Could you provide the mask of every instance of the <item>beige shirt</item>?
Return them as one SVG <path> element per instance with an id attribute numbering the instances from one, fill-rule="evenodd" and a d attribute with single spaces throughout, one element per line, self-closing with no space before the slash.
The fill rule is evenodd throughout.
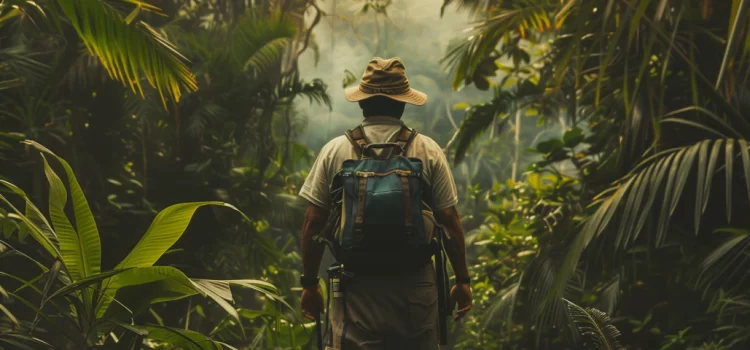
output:
<path id="1" fill-rule="evenodd" d="M 414 139 L 407 150 L 406 156 L 420 159 L 423 163 L 423 175 L 431 191 L 435 211 L 445 209 L 458 204 L 456 187 L 451 170 L 445 155 L 440 147 L 434 140 L 420 133 Z M 313 165 L 300 191 L 299 195 L 311 203 L 325 209 L 330 207 L 329 190 L 334 177 L 341 167 L 344 160 L 357 159 L 357 155 L 354 147 L 346 136 L 342 135 L 331 140 L 322 148 Z M 399 119 L 388 117 L 367 117 L 362 124 L 367 138 L 373 143 L 384 143 L 391 139 L 401 128 L 405 124 Z"/>

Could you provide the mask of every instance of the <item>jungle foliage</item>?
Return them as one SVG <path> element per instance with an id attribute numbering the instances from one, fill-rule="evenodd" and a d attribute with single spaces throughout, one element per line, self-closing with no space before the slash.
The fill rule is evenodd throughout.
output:
<path id="1" fill-rule="evenodd" d="M 744 306 L 749 292 L 745 271 L 747 212 L 750 194 L 750 159 L 746 137 L 748 133 L 747 103 L 750 43 L 747 1 L 604 0 L 600 1 L 451 1 L 475 15 L 473 29 L 448 52 L 443 62 L 453 70 L 453 88 L 470 84 L 497 91 L 495 100 L 469 108 L 456 144 L 467 145 L 492 123 L 502 122 L 528 110 L 542 110 L 547 123 L 563 118 L 571 125 L 563 137 L 541 141 L 533 148 L 545 159 L 527 167 L 523 181 L 498 187 L 513 196 L 500 196 L 500 209 L 491 210 L 487 227 L 477 233 L 489 237 L 481 244 L 498 258 L 526 247 L 513 240 L 514 235 L 528 235 L 539 243 L 529 258 L 499 264 L 480 253 L 476 273 L 487 293 L 487 314 L 498 323 L 503 322 L 533 343 L 550 347 L 556 337 L 553 325 L 570 324 L 561 311 L 572 310 L 574 324 L 582 320 L 579 307 L 566 307 L 566 300 L 606 311 L 621 335 L 617 341 L 629 348 L 668 349 L 731 349 L 748 347 Z M 487 340 L 465 339 L 472 344 L 514 343 L 512 333 L 495 333 L 485 326 L 474 328 Z M 619 348 L 600 334 L 596 348 Z M 468 148 L 457 147 L 458 156 Z"/>
<path id="2" fill-rule="evenodd" d="M 319 79 L 304 81 L 297 64 L 302 54 L 319 56 L 313 30 L 327 14 L 313 1 L 174 0 L 149 2 L 137 0 L 0 0 L 0 256 L 0 345 L 14 348 L 313 349 L 312 327 L 299 319 L 297 281 L 300 262 L 297 242 L 304 206 L 294 199 L 314 153 L 296 138 L 307 126 L 297 103 L 331 105 L 326 83 Z M 451 349 L 733 349 L 750 347 L 750 288 L 746 276 L 749 241 L 750 164 L 747 78 L 750 74 L 749 0 L 445 0 L 443 17 L 455 9 L 472 14 L 471 28 L 452 44 L 442 60 L 409 65 L 410 78 L 436 86 L 435 101 L 418 112 L 429 117 L 415 126 L 442 144 L 455 166 L 472 272 L 475 307 L 465 321 L 453 325 Z M 394 55 L 399 46 L 387 30 L 393 1 L 352 1 L 356 12 L 372 20 L 339 24 L 336 30 L 379 33 L 371 44 L 374 54 Z M 487 102 L 476 103 L 474 90 L 488 91 Z M 356 72 L 348 74 L 343 86 L 357 82 Z"/>
<path id="3" fill-rule="evenodd" d="M 313 49 L 310 23 L 301 21 L 299 15 L 318 7 L 310 1 L 265 2 L 221 1 L 45 1 L 0 2 L 0 156 L 3 204 L 0 210 L 3 267 L 2 290 L 1 346 L 28 348 L 166 348 L 205 349 L 232 348 L 299 348 L 310 343 L 312 329 L 298 317 L 296 233 L 302 216 L 293 199 L 304 173 L 295 169 L 312 154 L 293 138 L 306 124 L 293 105 L 297 101 L 331 105 L 322 80 L 302 81 L 296 61 L 304 51 Z"/>

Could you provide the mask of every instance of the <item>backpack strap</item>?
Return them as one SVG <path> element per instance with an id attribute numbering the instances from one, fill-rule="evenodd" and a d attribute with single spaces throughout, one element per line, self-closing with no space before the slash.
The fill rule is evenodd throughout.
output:
<path id="1" fill-rule="evenodd" d="M 365 134 L 362 125 L 360 125 L 355 128 L 346 131 L 345 134 L 354 147 L 358 158 L 362 158 L 362 151 L 365 146 L 370 143 Z"/>
<path id="2" fill-rule="evenodd" d="M 410 129 L 404 125 L 389 141 L 391 143 L 396 143 L 400 145 L 403 150 L 402 156 L 406 156 L 406 153 L 409 146 L 418 133 L 415 129 Z M 392 156 L 393 150 L 391 150 L 388 156 Z"/>
<path id="3" fill-rule="evenodd" d="M 406 127 L 403 127 L 398 136 L 396 140 L 397 143 L 403 147 L 404 153 L 403 155 L 405 156 L 408 148 L 417 135 L 418 131 L 414 129 L 410 129 Z"/>
<path id="4" fill-rule="evenodd" d="M 407 237 L 413 234 L 412 202 L 410 181 L 408 177 L 400 177 L 401 185 L 401 190 L 403 198 L 404 215 Z M 409 146 L 418 133 L 416 130 L 403 126 L 394 136 L 390 142 L 396 142 L 403 150 L 401 155 L 405 157 Z M 393 150 L 391 150 L 389 156 L 392 156 Z"/>

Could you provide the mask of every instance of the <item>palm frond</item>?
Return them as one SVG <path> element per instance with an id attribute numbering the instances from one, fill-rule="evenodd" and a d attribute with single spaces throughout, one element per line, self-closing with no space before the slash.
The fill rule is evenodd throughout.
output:
<path id="1" fill-rule="evenodd" d="M 605 313 L 597 309 L 589 308 L 585 309 L 566 299 L 564 299 L 568 312 L 568 314 L 578 333 L 584 340 L 584 346 L 588 344 L 593 344 L 593 349 L 600 350 L 619 350 L 624 349 L 617 339 L 620 335 L 620 331 L 610 323 L 610 317 Z"/>
<path id="2" fill-rule="evenodd" d="M 23 84 L 30 79 L 41 79 L 51 68 L 47 65 L 32 58 L 26 48 L 21 45 L 14 46 L 0 49 L 0 90 L 8 89 Z"/>
<path id="3" fill-rule="evenodd" d="M 27 0 L 17 0 L 15 1 L 4 1 L 0 3 L 0 28 L 11 22 L 10 20 L 17 17 L 30 20 L 37 27 L 39 23 L 35 19 L 35 17 L 43 19 L 46 19 L 46 13 L 37 1 Z"/>
<path id="4" fill-rule="evenodd" d="M 485 329 L 489 328 L 492 322 L 499 319 L 503 328 L 510 329 L 513 324 L 512 316 L 513 316 L 519 290 L 521 286 L 521 280 L 524 280 L 522 275 L 518 282 L 512 284 L 499 292 L 499 296 L 495 300 L 488 309 L 487 313 L 485 314 L 483 323 Z"/>
<path id="5" fill-rule="evenodd" d="M 643 161 L 615 185 L 596 197 L 591 207 L 596 208 L 594 213 L 585 220 L 580 231 L 569 246 L 566 256 L 560 265 L 554 285 L 550 288 L 547 301 L 554 300 L 563 296 L 564 287 L 574 270 L 582 253 L 591 241 L 610 228 L 613 221 L 620 220 L 619 229 L 610 231 L 615 234 L 615 249 L 626 246 L 636 240 L 650 218 L 656 222 L 654 243 L 657 247 L 664 242 L 671 218 L 680 202 L 681 195 L 690 175 L 696 172 L 706 174 L 697 178 L 703 182 L 695 185 L 704 191 L 699 198 L 704 202 L 695 204 L 695 215 L 701 216 L 706 207 L 712 185 L 713 175 L 721 170 L 728 174 L 732 172 L 731 165 L 734 159 L 740 155 L 733 149 L 734 139 L 720 140 L 703 140 L 691 146 L 680 147 L 662 152 Z M 727 175 L 726 193 L 734 192 L 731 182 L 731 175 Z M 725 167 L 718 167 L 722 147 L 724 150 Z M 713 151 L 707 157 L 707 147 L 713 143 Z M 731 212 L 731 201 L 727 201 L 727 211 Z M 634 191 L 636 200 L 627 200 Z M 740 148 L 746 147 L 744 142 Z"/>
<path id="6" fill-rule="evenodd" d="M 548 291 L 557 283 L 556 275 L 560 261 L 563 255 L 561 250 L 553 248 L 537 256 L 525 269 L 521 283 L 521 287 L 524 293 L 523 301 L 526 324 L 532 324 L 538 329 L 549 329 L 550 325 L 560 330 L 565 324 L 565 306 L 563 302 L 563 297 L 580 297 L 580 283 L 574 279 L 567 279 L 562 288 L 564 293 L 558 298 L 549 298 Z"/>
<path id="7" fill-rule="evenodd" d="M 508 114 L 504 113 L 507 106 L 490 103 L 488 104 L 482 104 L 470 107 L 466 117 L 461 123 L 456 138 L 456 148 L 454 161 L 454 165 L 461 163 L 464 159 L 467 151 L 471 145 L 477 138 L 481 134 L 489 128 L 498 116 L 503 115 L 500 122 L 501 127 L 505 125 L 509 119 Z"/>
<path id="8" fill-rule="evenodd" d="M 465 84 L 470 84 L 483 62 L 490 62 L 499 57 L 497 50 L 502 41 L 505 46 L 510 46 L 535 29 L 541 31 L 551 29 L 552 23 L 551 13 L 561 5 L 540 4 L 530 0 L 514 1 L 509 9 L 504 8 L 499 10 L 490 17 L 479 22 L 473 27 L 468 30 L 469 36 L 453 43 L 449 48 L 448 52 L 441 62 L 451 68 L 453 75 L 452 88 L 458 90 Z M 511 34 L 518 34 L 514 39 L 510 38 Z"/>
<path id="9" fill-rule="evenodd" d="M 202 105 L 198 108 L 186 118 L 186 131 L 189 136 L 197 136 L 209 126 L 222 120 L 222 117 L 227 115 L 228 111 L 219 104 L 209 102 Z"/>
<path id="10" fill-rule="evenodd" d="M 609 314 L 614 313 L 615 309 L 620 297 L 621 291 L 620 292 L 622 276 L 618 274 L 601 289 L 598 305 Z"/>
<path id="11" fill-rule="evenodd" d="M 252 75 L 256 77 L 273 66 L 275 64 L 279 63 L 283 57 L 291 42 L 291 38 L 277 38 L 267 43 L 246 60 L 244 67 L 245 70 L 251 72 Z"/>
<path id="12" fill-rule="evenodd" d="M 741 150 L 734 151 L 734 139 L 718 140 L 705 140 L 692 145 L 668 150 L 643 161 L 614 187 L 612 195 L 605 197 L 601 196 L 602 201 L 595 214 L 604 219 L 603 221 L 588 220 L 583 230 L 593 237 L 602 233 L 608 226 L 615 212 L 620 210 L 632 213 L 626 222 L 619 224 L 624 225 L 626 231 L 617 233 L 626 235 L 620 241 L 624 243 L 632 242 L 642 230 L 642 223 L 650 214 L 655 201 L 659 196 L 661 203 L 661 212 L 657 218 L 659 221 L 657 233 L 658 237 L 657 244 L 663 242 L 663 235 L 669 223 L 669 218 L 674 214 L 689 176 L 695 172 L 704 175 L 696 177 L 702 182 L 695 185 L 703 189 L 701 197 L 702 203 L 696 204 L 696 216 L 702 214 L 708 201 L 713 175 L 721 168 L 717 168 L 722 143 L 725 143 L 723 171 L 727 174 L 726 189 L 728 198 L 734 190 L 731 179 L 732 167 L 735 158 L 741 156 L 743 168 L 750 167 L 750 157 L 741 155 L 747 151 L 747 143 L 743 140 L 737 140 Z M 649 200 L 645 203 L 638 201 L 624 202 L 620 200 L 631 191 L 642 192 L 641 199 L 649 192 Z M 727 201 L 726 211 L 731 212 L 731 201 Z M 709 156 L 708 149 L 713 143 L 713 150 Z"/>
<path id="13" fill-rule="evenodd" d="M 456 148 L 454 160 L 454 164 L 459 164 L 464 160 L 466 152 L 475 140 L 492 125 L 497 117 L 502 117 L 497 127 L 501 131 L 509 119 L 508 117 L 511 109 L 510 100 L 513 97 L 511 92 L 497 89 L 495 98 L 489 103 L 470 106 L 467 110 L 465 119 L 461 123 L 457 132 L 449 146 L 455 142 Z"/>
<path id="14" fill-rule="evenodd" d="M 732 295 L 721 292 L 715 304 L 717 308 L 716 322 L 719 326 L 714 330 L 722 337 L 722 343 L 726 343 L 726 347 L 706 347 L 706 349 L 733 349 L 750 341 L 750 328 L 747 321 L 750 314 L 750 300 L 745 293 Z"/>
<path id="15" fill-rule="evenodd" d="M 293 85 L 288 91 L 289 94 L 300 95 L 298 96 L 306 97 L 311 104 L 314 103 L 325 105 L 330 109 L 332 108 L 332 101 L 330 96 L 327 91 L 327 84 L 322 80 L 317 78 L 309 82 L 307 82 L 296 79 Z"/>
<path id="16" fill-rule="evenodd" d="M 746 257 L 750 255 L 750 231 L 743 229 L 737 229 L 725 228 L 715 230 L 715 234 L 729 234 L 726 238 L 708 254 L 705 257 L 698 267 L 700 273 L 696 282 L 701 287 L 705 288 L 704 293 L 708 292 L 710 287 L 731 291 L 737 288 L 741 288 L 746 277 L 746 273 L 750 264 Z"/>
<path id="17" fill-rule="evenodd" d="M 253 12 L 249 13 L 239 22 L 231 34 L 232 52 L 236 60 L 243 63 L 243 66 L 256 76 L 263 72 L 273 64 L 280 62 L 297 32 L 293 22 L 279 14 L 268 16 L 262 16 Z"/>
<path id="18" fill-rule="evenodd" d="M 186 65 L 187 59 L 179 53 L 173 45 L 153 28 L 144 22 L 129 24 L 121 14 L 107 2 L 100 0 L 60 0 L 59 4 L 91 54 L 97 56 L 111 77 L 130 87 L 134 91 L 143 96 L 141 76 L 145 77 L 149 84 L 159 92 L 165 109 L 167 97 L 179 102 L 182 87 L 192 92 L 198 89 L 195 78 Z"/>
<path id="19" fill-rule="evenodd" d="M 510 89 L 495 88 L 495 95 L 492 102 L 470 106 L 467 110 L 465 118 L 454 135 L 445 148 L 449 148 L 455 144 L 456 146 L 454 164 L 458 164 L 464 160 L 466 152 L 481 134 L 494 124 L 494 133 L 499 134 L 509 121 L 509 116 L 514 113 L 529 108 L 537 108 L 546 114 L 553 115 L 549 110 L 550 105 L 554 104 L 554 97 L 546 96 L 542 83 L 536 84 L 529 79 L 523 79 Z M 494 121 L 498 116 L 501 120 Z"/>

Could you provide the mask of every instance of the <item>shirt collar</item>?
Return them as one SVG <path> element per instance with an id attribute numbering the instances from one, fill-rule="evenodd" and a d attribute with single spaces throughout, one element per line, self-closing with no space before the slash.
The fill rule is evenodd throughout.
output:
<path id="1" fill-rule="evenodd" d="M 392 117 L 388 116 L 369 116 L 371 117 L 366 117 L 362 123 L 363 126 L 379 124 L 404 125 L 405 125 L 403 121 L 399 118 Z"/>

